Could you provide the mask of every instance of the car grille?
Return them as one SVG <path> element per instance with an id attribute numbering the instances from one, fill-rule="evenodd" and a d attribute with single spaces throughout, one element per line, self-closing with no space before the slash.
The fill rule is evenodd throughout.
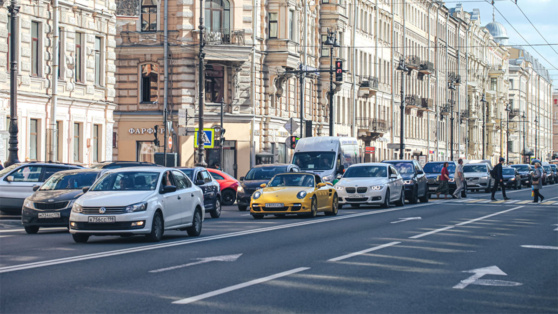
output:
<path id="1" fill-rule="evenodd" d="M 357 190 L 358 193 L 366 193 L 367 191 L 367 187 L 358 187 Z"/>
<path id="2" fill-rule="evenodd" d="M 106 210 L 104 214 L 120 214 L 125 213 L 125 207 L 105 207 Z M 102 207 L 83 207 L 83 214 L 100 214 L 99 209 Z"/>
<path id="3" fill-rule="evenodd" d="M 47 203 L 34 203 L 35 208 L 38 209 L 45 210 L 60 209 L 65 208 L 68 204 L 67 200 L 66 202 Z"/>
<path id="4" fill-rule="evenodd" d="M 105 223 L 92 223 L 80 222 L 76 222 L 72 229 L 77 230 L 102 230 L 106 231 L 111 230 L 126 230 L 141 229 L 145 226 L 131 226 L 131 222 L 127 222 Z"/>
<path id="5" fill-rule="evenodd" d="M 255 189 L 244 189 L 245 192 L 243 193 L 250 195 L 251 195 L 257 190 Z"/>
<path id="6" fill-rule="evenodd" d="M 345 189 L 347 193 L 355 193 L 356 189 L 353 187 L 346 187 Z"/>
<path id="7" fill-rule="evenodd" d="M 362 202 L 367 200 L 367 198 L 365 197 L 356 197 L 352 198 L 345 198 L 346 201 L 351 202 Z"/>
<path id="8" fill-rule="evenodd" d="M 437 182 L 436 178 L 432 178 L 428 179 L 428 184 L 436 184 Z"/>

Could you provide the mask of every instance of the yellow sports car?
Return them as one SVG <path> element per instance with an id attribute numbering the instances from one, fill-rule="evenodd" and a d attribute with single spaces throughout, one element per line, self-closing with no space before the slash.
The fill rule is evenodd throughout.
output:
<path id="1" fill-rule="evenodd" d="M 324 183 L 318 175 L 307 173 L 284 173 L 275 175 L 267 184 L 262 184 L 260 189 L 256 191 L 252 194 L 250 206 L 250 214 L 256 219 L 261 219 L 266 215 L 271 215 L 282 216 L 288 214 L 294 214 L 315 217 L 318 212 L 323 212 L 327 215 L 337 215 L 338 211 L 338 197 L 335 188 L 329 183 Z"/>

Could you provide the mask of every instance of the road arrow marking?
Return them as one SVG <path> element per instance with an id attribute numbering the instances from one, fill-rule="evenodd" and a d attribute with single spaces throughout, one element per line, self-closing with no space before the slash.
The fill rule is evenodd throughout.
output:
<path id="1" fill-rule="evenodd" d="M 558 227 L 555 229 L 554 230 L 554 231 L 558 231 Z M 558 226 L 558 225 L 558 224 L 553 225 L 556 226 Z M 558 206 L 558 203 L 557 204 Z"/>
<path id="2" fill-rule="evenodd" d="M 558 250 L 558 247 L 554 246 L 549 246 L 531 245 L 522 245 L 521 247 L 525 248 L 542 249 L 554 250 Z"/>
<path id="3" fill-rule="evenodd" d="M 148 271 L 151 273 L 157 273 L 172 270 L 178 269 L 191 266 L 207 263 L 212 262 L 232 262 L 237 260 L 242 254 L 237 254 L 235 255 L 229 255 L 210 257 L 202 258 L 198 258 L 198 260 L 199 261 L 186 264 L 164 268 Z"/>
<path id="4" fill-rule="evenodd" d="M 392 224 L 399 223 L 412 220 L 421 220 L 421 217 L 409 217 L 407 218 L 398 218 L 400 219 L 399 221 L 395 221 L 391 222 Z"/>
<path id="5" fill-rule="evenodd" d="M 463 289 L 471 284 L 476 284 L 486 286 L 518 286 L 522 283 L 504 281 L 496 280 L 478 280 L 482 277 L 486 275 L 499 275 L 504 276 L 508 275 L 496 266 L 491 266 L 472 270 L 464 271 L 462 272 L 471 273 L 475 273 L 472 276 L 462 281 L 457 285 L 452 288 L 457 289 Z"/>

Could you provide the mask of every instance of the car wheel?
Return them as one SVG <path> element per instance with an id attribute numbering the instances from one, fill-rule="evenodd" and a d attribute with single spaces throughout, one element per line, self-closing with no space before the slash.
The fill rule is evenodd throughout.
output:
<path id="1" fill-rule="evenodd" d="M 413 192 L 410 200 L 408 201 L 412 204 L 414 204 L 418 203 L 418 192 L 416 186 L 413 190 Z"/>
<path id="2" fill-rule="evenodd" d="M 225 205 L 233 205 L 236 199 L 236 194 L 234 190 L 230 189 L 226 189 L 222 191 L 222 204 Z"/>
<path id="3" fill-rule="evenodd" d="M 37 226 L 25 226 L 24 228 L 27 234 L 35 234 L 39 231 L 39 227 Z"/>
<path id="4" fill-rule="evenodd" d="M 73 240 L 77 243 L 86 243 L 88 240 L 90 236 L 91 235 L 81 234 L 72 234 Z"/>
<path id="5" fill-rule="evenodd" d="M 337 194 L 334 194 L 334 198 L 333 196 L 331 211 L 329 212 L 325 212 L 325 215 L 328 216 L 334 216 L 338 214 L 338 210 L 339 206 L 338 202 L 338 198 Z"/>
<path id="6" fill-rule="evenodd" d="M 194 214 L 192 222 L 192 226 L 191 226 L 186 229 L 188 236 L 195 237 L 195 236 L 199 236 L 201 233 L 203 220 L 202 219 L 200 210 L 196 210 Z"/>
<path id="7" fill-rule="evenodd" d="M 318 205 L 317 206 L 317 201 L 316 197 L 314 197 L 312 198 L 311 207 L 311 211 L 308 216 L 311 217 L 316 217 L 317 213 L 317 209 Z"/>
<path id="8" fill-rule="evenodd" d="M 153 218 L 151 231 L 150 233 L 146 235 L 147 239 L 152 242 L 159 242 L 162 238 L 164 231 L 164 224 L 162 216 L 160 212 L 156 212 Z"/>
<path id="9" fill-rule="evenodd" d="M 424 196 L 420 198 L 420 202 L 423 203 L 427 203 L 429 200 L 429 195 L 428 191 L 425 191 Z"/>
<path id="10" fill-rule="evenodd" d="M 214 210 L 210 212 L 211 217 L 214 218 L 219 218 L 221 214 L 222 209 L 221 205 L 220 198 L 218 195 L 215 202 L 215 208 Z"/>
<path id="11" fill-rule="evenodd" d="M 241 211 L 246 211 L 248 206 L 244 205 L 238 205 L 238 210 Z"/>
<path id="12" fill-rule="evenodd" d="M 399 206 L 404 206 L 405 204 L 405 200 L 404 191 L 402 188 L 400 200 L 396 201 L 396 205 Z"/>
<path id="13" fill-rule="evenodd" d="M 264 215 L 262 214 L 252 214 L 253 218 L 257 220 L 259 219 L 263 219 L 264 217 Z"/>
<path id="14" fill-rule="evenodd" d="M 381 207 L 384 208 L 388 208 L 390 205 L 390 200 L 389 202 L 390 197 L 390 193 L 389 188 L 386 192 L 385 198 L 384 202 Z"/>

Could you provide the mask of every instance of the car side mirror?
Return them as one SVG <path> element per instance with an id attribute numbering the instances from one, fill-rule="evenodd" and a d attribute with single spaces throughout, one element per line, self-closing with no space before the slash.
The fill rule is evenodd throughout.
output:
<path id="1" fill-rule="evenodd" d="M 163 193 L 171 193 L 176 191 L 177 190 L 176 186 L 172 185 L 168 186 L 164 186 L 163 189 Z"/>
<path id="2" fill-rule="evenodd" d="M 318 183 L 317 186 L 317 188 L 321 188 L 327 185 L 326 184 L 326 183 L 321 182 L 323 183 Z"/>
<path id="3" fill-rule="evenodd" d="M 261 188 L 265 188 L 267 185 L 268 184 L 264 183 L 260 185 Z"/>
<path id="4" fill-rule="evenodd" d="M 90 187 L 88 186 L 82 188 L 83 193 L 85 193 L 89 191 Z"/>
<path id="5" fill-rule="evenodd" d="M 40 187 L 39 185 L 34 185 L 32 189 L 33 191 L 37 191 Z"/>
<path id="6" fill-rule="evenodd" d="M 392 179 L 397 179 L 397 175 L 395 174 L 391 174 L 390 177 Z"/>
<path id="7" fill-rule="evenodd" d="M 240 177 L 239 181 L 240 179 L 240 181 L 244 181 L 245 177 Z"/>
<path id="8" fill-rule="evenodd" d="M 14 176 L 7 176 L 6 179 L 6 181 L 11 182 L 15 181 L 14 180 Z"/>
<path id="9" fill-rule="evenodd" d="M 204 183 L 206 182 L 202 179 L 199 179 L 195 181 L 195 184 L 199 186 L 202 185 L 206 184 Z"/>

